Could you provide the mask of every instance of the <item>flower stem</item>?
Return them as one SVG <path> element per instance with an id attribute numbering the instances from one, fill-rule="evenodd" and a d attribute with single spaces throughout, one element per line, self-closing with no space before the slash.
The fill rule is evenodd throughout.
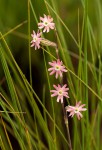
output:
<path id="1" fill-rule="evenodd" d="M 58 60 L 59 58 L 58 47 L 57 49 L 56 47 L 56 53 Z"/>
<path id="2" fill-rule="evenodd" d="M 62 108 L 64 116 L 64 119 L 67 131 L 68 141 L 69 145 L 69 149 L 72 150 L 72 146 L 71 141 L 69 129 L 68 120 L 67 114 L 64 107 L 64 103 L 62 103 Z"/>
<path id="3" fill-rule="evenodd" d="M 57 57 L 59 60 L 59 56 L 58 45 L 58 39 L 57 41 L 58 37 L 57 39 L 58 35 L 56 28 L 55 29 L 54 31 L 55 31 L 56 43 L 57 43 L 56 52 Z"/>
<path id="4" fill-rule="evenodd" d="M 72 146 L 71 141 L 69 129 L 68 120 L 66 111 L 64 107 L 64 102 L 63 100 L 62 107 L 63 112 L 64 116 L 64 119 L 67 131 L 68 141 L 69 149 L 72 150 Z M 56 44 L 56 48 L 54 49 L 56 49 L 56 53 L 58 60 L 59 58 L 59 53 L 58 46 L 58 42 L 57 38 L 58 36 L 56 28 L 55 29 Z M 62 82 L 61 84 L 63 84 L 63 76 L 62 79 L 61 83 Z"/>

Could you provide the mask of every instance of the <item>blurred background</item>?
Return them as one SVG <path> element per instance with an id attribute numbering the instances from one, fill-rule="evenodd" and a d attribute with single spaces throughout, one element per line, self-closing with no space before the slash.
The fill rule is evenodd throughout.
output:
<path id="1" fill-rule="evenodd" d="M 28 80 L 29 82 L 30 80 L 29 67 L 29 50 L 28 27 L 28 0 L 23 0 L 19 1 L 15 0 L 0 0 L 0 32 L 4 35 L 8 45 L 14 57 L 22 71 Z M 83 24 L 84 9 L 85 9 L 83 4 L 84 0 L 54 0 L 54 4 L 52 0 L 47 0 L 47 1 L 58 14 L 70 31 L 77 42 L 79 39 L 78 35 L 81 35 L 81 32 Z M 48 99 L 50 95 L 48 87 L 48 81 L 47 81 L 45 65 L 44 60 L 44 55 L 42 49 L 35 51 L 34 48 L 31 48 L 31 58 L 32 80 L 32 86 L 39 97 L 42 99 L 43 95 L 43 92 L 48 93 L 45 95 L 47 100 L 47 97 Z M 97 49 L 96 48 L 94 44 L 98 45 L 99 46 L 100 56 L 102 55 L 102 34 L 101 30 L 102 26 L 102 19 L 101 15 L 99 15 L 102 9 L 102 2 L 99 0 L 89 0 L 88 3 L 88 15 L 93 33 L 96 41 L 95 40 L 96 43 L 93 42 L 93 49 Z M 60 23 L 59 19 L 52 10 L 50 10 L 51 16 L 53 16 L 60 39 L 62 43 L 62 47 L 66 50 L 66 54 L 69 54 L 75 71 L 77 73 L 77 69 L 79 61 L 79 50 L 77 46 L 70 35 L 66 30 L 64 26 Z M 37 19 L 39 22 L 39 17 L 44 15 L 43 14 L 49 15 L 48 14 L 48 13 L 44 0 L 32 0 L 31 3 L 32 1 L 33 10 L 31 6 L 30 9 L 30 35 L 34 29 L 37 33 Z M 45 33 L 45 38 L 55 42 L 55 36 L 53 31 L 52 30 L 49 34 Z M 95 66 L 95 67 L 99 68 L 99 63 L 97 50 L 93 51 Z M 88 41 L 87 45 L 88 55 L 88 60 L 91 64 L 92 58 L 91 47 Z M 90 72 L 90 68 L 88 72 L 89 78 L 89 84 L 93 86 L 93 89 L 96 88 L 94 84 L 94 78 Z M 3 69 L 1 69 L 0 72 L 0 86 L 4 85 L 5 91 L 6 89 L 4 83 L 4 76 Z M 56 122 L 60 122 L 60 125 L 59 125 L 61 129 L 64 133 L 66 136 L 66 132 L 61 125 L 63 121 L 56 117 Z M 7 34 L 10 30 L 16 27 L 22 23 L 22 25 L 11 33 Z M 50 108 L 49 103 L 52 103 L 50 102 L 46 102 L 46 106 L 49 111 L 53 111 Z M 61 108 L 59 107 L 56 113 L 61 115 L 62 119 L 63 117 L 62 112 L 60 112 Z M 51 61 L 51 58 L 46 54 L 45 53 L 46 61 L 46 62 Z M 63 141 L 61 146 L 62 150 L 64 146 Z M 56 102 L 55 100 L 54 104 L 55 108 L 57 106 Z M 53 55 L 54 54 L 55 54 L 51 48 L 50 49 Z M 82 45 L 82 49 L 84 46 L 84 39 Z M 51 81 L 54 81 L 54 78 L 52 76 Z M 49 122 L 49 128 L 52 128 L 50 123 Z M 11 75 L 13 76 L 12 70 L 10 71 Z M 89 91 L 89 97 L 91 97 L 92 96 Z M 72 93 L 71 94 L 72 98 L 74 99 L 74 97 Z M 68 63 L 68 67 L 72 67 Z M 95 112 L 92 112 L 93 117 Z M 28 104 L 29 110 L 31 108 Z M 0 63 L 0 68 L 2 68 L 1 64 Z M 71 130 L 71 135 L 73 134 Z M 76 90 L 77 92 L 77 88 L 76 86 Z M 22 93 L 22 97 L 24 96 Z M 40 107 L 38 103 L 39 109 Z M 32 114 L 32 110 L 30 113 Z M 58 140 L 61 141 L 61 139 Z M 46 141 L 43 142 L 46 143 Z M 34 13 L 33 11 L 34 8 Z M 90 112 L 91 114 L 91 109 Z M 29 120 L 28 123 L 29 125 Z M 72 125 L 71 123 L 70 126 Z M 17 145 L 17 140 L 16 143 Z"/>
<path id="2" fill-rule="evenodd" d="M 28 1 L 26 0 L 19 1 L 13 0 L 0 0 L 0 31 L 3 35 L 4 34 L 21 23 L 28 19 Z M 18 64 L 28 79 L 29 81 L 29 65 L 28 60 L 29 62 L 28 51 L 28 41 L 26 37 L 28 34 L 28 23 L 25 23 L 20 27 L 13 32 L 12 32 L 5 37 L 12 52 Z M 55 0 L 56 5 L 52 7 L 56 7 L 57 12 L 58 11 L 59 15 L 71 32 L 75 38 L 77 41 L 78 39 L 78 13 L 79 15 L 79 21 L 80 31 L 81 31 L 83 19 L 83 10 L 82 1 L 80 0 Z M 44 66 L 42 62 L 43 62 L 42 50 L 35 51 L 34 48 L 31 48 L 32 66 L 32 75 L 34 80 L 33 80 L 35 87 L 37 87 L 42 84 L 43 81 L 42 76 L 40 76 Z M 67 49 L 68 49 L 76 54 L 79 54 L 77 46 L 73 44 L 73 40 L 70 36 L 66 31 L 66 29 L 62 26 L 57 24 L 59 23 L 54 13 L 52 13 L 55 20 L 54 20 L 56 24 L 57 28 L 58 31 L 62 30 L 63 32 L 64 39 L 67 45 Z M 97 8 L 95 4 L 95 2 L 89 1 L 88 4 L 89 7 L 88 12 L 91 23 L 93 27 L 94 32 L 97 37 L 97 18 Z M 43 16 L 43 14 L 48 14 L 44 1 L 38 0 L 32 0 L 32 4 L 38 20 L 40 16 Z M 37 31 L 37 23 L 35 18 L 34 17 L 31 8 L 30 18 L 31 34 L 33 30 Z M 53 32 L 47 34 L 47 38 L 53 41 L 54 37 Z M 74 65 L 77 65 L 77 59 L 74 57 L 72 57 L 73 61 L 72 61 Z M 91 58 L 90 55 L 88 55 L 90 61 Z"/>

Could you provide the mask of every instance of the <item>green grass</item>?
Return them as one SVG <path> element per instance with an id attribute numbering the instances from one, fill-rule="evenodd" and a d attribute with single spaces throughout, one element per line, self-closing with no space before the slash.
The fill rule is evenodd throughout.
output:
<path id="1" fill-rule="evenodd" d="M 79 0 L 77 4 L 75 1 L 59 0 L 60 1 L 47 0 L 27 0 L 26 2 L 22 0 L 21 4 L 15 1 L 15 2 L 10 1 L 7 8 L 6 0 L 1 0 L 0 5 L 0 12 L 1 16 L 0 20 L 1 24 L 0 25 L 0 148 L 3 150 L 63 150 L 71 149 L 69 144 L 72 144 L 72 150 L 101 150 L 102 146 L 101 142 L 102 138 L 101 132 L 102 128 L 102 113 L 101 109 L 102 105 L 102 30 L 101 26 L 102 18 L 102 4 L 100 0 L 94 0 L 92 3 L 87 0 Z M 48 68 L 49 68 L 48 62 L 57 59 L 54 47 L 41 46 L 41 49 L 36 51 L 30 47 L 31 36 L 32 30 L 37 31 L 37 25 L 40 16 L 44 14 L 50 14 L 54 19 L 56 26 L 56 31 L 58 32 L 53 31 L 43 34 L 43 37 L 57 44 L 60 58 L 64 63 L 68 71 L 65 75 L 63 80 L 63 84 L 68 84 L 69 88 L 69 94 L 70 98 L 65 100 L 65 104 L 75 105 L 76 102 L 81 100 L 86 106 L 87 110 L 83 114 L 83 118 L 79 121 L 75 115 L 72 119 L 68 117 L 68 126 L 65 125 L 64 119 L 65 115 L 63 111 L 61 103 L 57 103 L 55 98 L 51 98 L 50 94 L 50 90 L 53 89 L 53 84 L 57 84 L 62 82 L 60 79 L 56 80 L 54 76 L 49 76 Z M 6 9 L 10 19 L 7 18 L 4 12 L 3 7 Z M 18 5 L 22 5 L 17 10 Z"/>

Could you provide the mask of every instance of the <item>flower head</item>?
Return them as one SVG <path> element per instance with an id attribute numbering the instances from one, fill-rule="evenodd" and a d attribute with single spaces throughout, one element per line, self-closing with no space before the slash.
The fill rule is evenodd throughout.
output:
<path id="1" fill-rule="evenodd" d="M 40 31 L 40 34 L 38 30 L 37 35 L 33 29 L 33 34 L 31 34 L 32 38 L 33 38 L 31 42 L 31 47 L 35 46 L 35 51 L 38 47 L 39 50 L 40 46 L 40 43 L 42 39 L 41 36 L 42 33 Z"/>
<path id="2" fill-rule="evenodd" d="M 53 75 L 55 72 L 56 75 L 55 76 L 57 80 L 58 76 L 59 74 L 61 78 L 62 76 L 63 71 L 64 72 L 68 72 L 67 71 L 65 68 L 65 66 L 63 66 L 62 60 L 61 62 L 58 58 L 57 61 L 49 62 L 49 65 L 53 66 L 47 70 L 52 72 L 50 72 L 50 75 Z"/>
<path id="3" fill-rule="evenodd" d="M 39 29 L 43 29 L 44 28 L 43 32 L 49 32 L 50 29 L 54 29 L 55 27 L 55 23 L 53 23 L 53 18 L 52 18 L 48 15 L 47 17 L 44 13 L 44 18 L 40 17 L 40 20 L 43 22 L 38 23 L 38 27 Z"/>
<path id="4" fill-rule="evenodd" d="M 70 105 L 65 107 L 66 111 L 71 113 L 68 115 L 72 117 L 76 114 L 77 118 L 80 120 L 83 116 L 81 113 L 81 111 L 86 111 L 88 109 L 84 108 L 82 108 L 86 105 L 84 104 L 81 105 L 81 101 L 77 102 L 75 106 L 70 106 Z"/>
<path id="5" fill-rule="evenodd" d="M 57 96 L 57 101 L 58 103 L 60 99 L 62 104 L 63 102 L 63 97 L 65 97 L 69 98 L 67 90 L 68 92 L 69 88 L 66 88 L 67 85 L 65 83 L 65 85 L 61 87 L 62 86 L 58 84 L 58 86 L 54 85 L 52 86 L 56 89 L 54 90 L 49 91 L 53 93 L 52 95 L 51 93 L 51 97 Z"/>

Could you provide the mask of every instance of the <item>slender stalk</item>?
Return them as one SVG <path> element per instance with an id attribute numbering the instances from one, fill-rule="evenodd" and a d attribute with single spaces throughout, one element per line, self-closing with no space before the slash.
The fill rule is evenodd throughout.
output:
<path id="1" fill-rule="evenodd" d="M 55 113 L 53 101 L 51 100 L 52 111 L 53 119 L 54 119 L 53 132 L 54 141 L 55 145 L 55 150 L 56 148 L 56 134 L 55 121 Z M 48 81 L 49 90 L 51 90 L 51 87 L 49 78 L 48 74 L 47 67 L 46 63 L 44 49 L 43 51 L 44 63 L 45 63 L 46 73 Z M 49 142 L 49 149 L 51 149 L 51 144 Z"/>
<path id="2" fill-rule="evenodd" d="M 59 56 L 58 45 L 58 34 L 56 28 L 55 29 L 54 31 L 55 31 L 56 43 L 57 43 L 56 50 L 56 55 L 59 60 Z"/>
<path id="3" fill-rule="evenodd" d="M 11 142 L 8 134 L 7 131 L 6 127 L 1 114 L 0 115 L 1 121 L 4 129 L 7 140 L 10 148 L 10 150 L 13 150 Z"/>
<path id="4" fill-rule="evenodd" d="M 31 62 L 31 55 L 30 42 L 30 0 L 28 0 L 28 43 L 29 57 L 29 67 L 30 81 L 31 86 L 32 84 L 32 75 Z"/>
<path id="5" fill-rule="evenodd" d="M 62 108 L 64 116 L 64 119 L 67 131 L 68 142 L 69 144 L 69 149 L 72 150 L 72 146 L 71 141 L 69 129 L 68 120 L 67 114 L 64 107 L 64 103 L 62 103 Z"/>
<path id="6" fill-rule="evenodd" d="M 65 123 L 67 131 L 68 141 L 70 150 L 72 150 L 72 146 L 71 141 L 69 129 L 68 120 L 66 111 L 64 107 L 64 101 L 63 99 L 62 107 L 64 118 Z M 59 59 L 59 53 L 58 49 L 58 45 L 57 43 L 56 54 L 58 59 Z M 55 29 L 56 41 L 57 42 L 57 31 Z M 61 80 L 62 81 L 60 81 L 63 86 L 63 76 Z"/>
<path id="7" fill-rule="evenodd" d="M 84 55 L 85 59 L 84 66 L 84 77 L 83 79 L 87 85 L 88 83 L 88 74 L 87 63 L 88 55 L 87 51 L 88 47 L 88 2 L 89 1 L 85 0 L 84 4 L 85 6 L 84 14 L 85 12 L 84 16 L 85 14 L 85 21 L 84 30 L 85 28 L 84 35 Z M 89 132 L 89 115 L 87 110 L 86 115 L 86 123 L 87 133 L 87 137 L 86 144 L 87 142 L 86 146 L 88 150 L 90 146 L 89 147 L 90 143 L 90 139 L 89 141 L 90 137 Z M 88 90 L 86 87 L 84 90 L 84 94 L 87 108 L 88 108 Z"/>
<path id="8" fill-rule="evenodd" d="M 6 150 L 1 136 L 0 134 L 0 146 L 2 150 Z"/>
<path id="9" fill-rule="evenodd" d="M 2 39 L 13 32 L 17 29 L 21 27 L 22 26 L 27 23 L 27 20 L 24 21 L 13 28 L 7 32 L 5 34 L 1 35 L 0 40 Z"/>

